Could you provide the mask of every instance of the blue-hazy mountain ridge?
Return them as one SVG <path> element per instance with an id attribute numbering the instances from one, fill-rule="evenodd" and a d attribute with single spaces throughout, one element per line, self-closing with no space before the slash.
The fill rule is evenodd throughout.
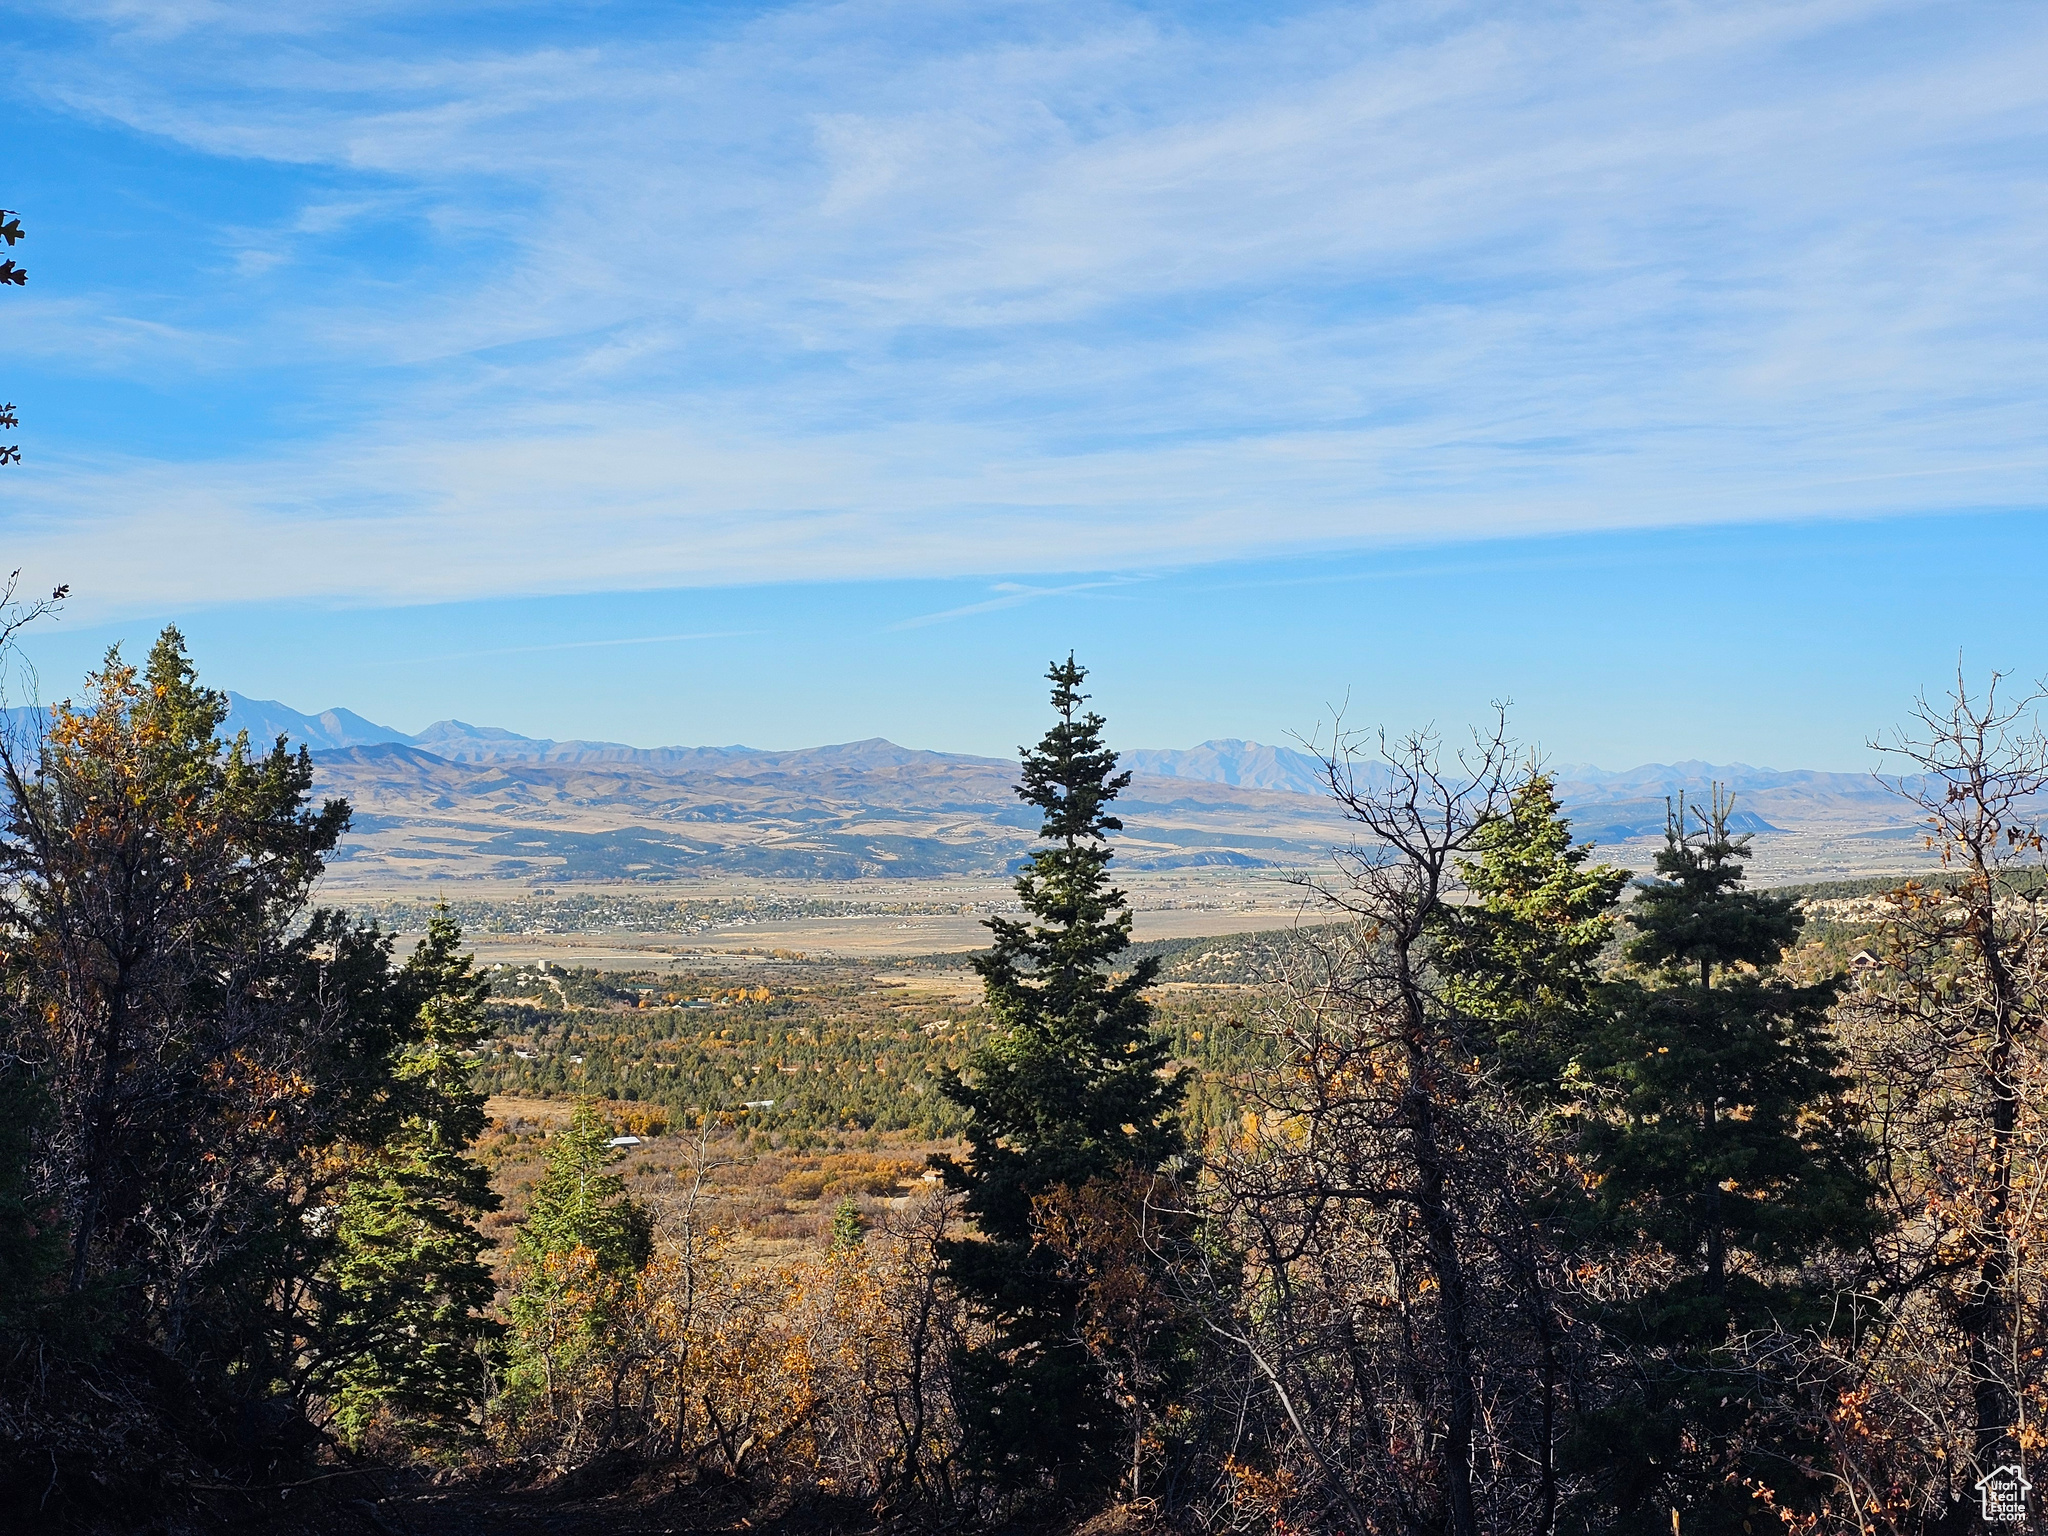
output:
<path id="1" fill-rule="evenodd" d="M 544 762 L 584 765 L 611 763 L 647 768 L 706 769 L 745 761 L 771 767 L 826 760 L 846 764 L 855 760 L 878 769 L 937 758 L 976 763 L 999 761 L 905 749 L 882 739 L 791 751 L 770 751 L 743 746 L 638 748 L 613 741 L 534 739 L 502 728 L 446 719 L 411 734 L 377 724 L 347 709 L 331 709 L 318 715 L 307 715 L 275 701 L 257 700 L 229 691 L 230 712 L 221 730 L 226 737 L 247 729 L 252 742 L 267 743 L 280 735 L 317 753 L 388 744 L 411 745 L 451 763 Z"/>
<path id="2" fill-rule="evenodd" d="M 997 759 L 900 747 L 883 739 L 791 750 L 763 750 L 745 746 L 641 748 L 609 741 L 534 739 L 502 728 L 445 719 L 412 734 L 375 723 L 343 707 L 308 715 L 280 703 L 229 692 L 231 709 L 223 733 L 247 730 L 255 743 L 282 735 L 317 752 L 391 743 L 413 746 L 452 763 L 543 762 L 707 769 L 757 764 L 767 772 L 829 762 L 839 767 L 907 767 L 921 762 L 998 763 Z M 1554 765 L 1552 770 L 1567 804 L 1601 813 L 1591 819 L 1620 836 L 1652 834 L 1663 826 L 1665 795 L 1706 791 L 1717 782 L 1738 794 L 1774 791 L 1836 804 L 1893 802 L 1890 794 L 1873 776 L 1688 760 L 1612 771 L 1587 764 Z M 1326 761 L 1312 751 L 1221 737 L 1184 749 L 1137 748 L 1121 753 L 1121 765 L 1139 775 L 1313 796 L 1329 793 Z M 1738 809 L 1739 830 L 1772 830 L 1761 816 Z M 1371 764 L 1360 764 L 1364 783 L 1378 778 Z"/>
<path id="3" fill-rule="evenodd" d="M 737 746 L 640 748 L 619 742 L 545 739 L 450 718 L 408 734 L 341 707 L 313 713 L 231 692 L 224 736 L 244 731 L 259 749 L 282 737 L 313 752 L 317 794 L 346 797 L 358 814 L 337 863 L 367 878 L 668 879 L 717 873 L 836 879 L 873 875 L 928 876 L 1001 871 L 1029 852 L 1038 816 L 1013 793 L 1018 766 L 1007 759 L 906 748 L 880 738 L 786 751 Z M 1357 833 L 1330 798 L 1328 765 L 1311 749 L 1219 738 L 1184 749 L 1130 749 L 1122 758 L 1136 778 L 1120 802 L 1119 867 L 1134 870 L 1315 867 Z M 1713 783 L 1736 792 L 1735 831 L 1800 835 L 1766 839 L 1787 878 L 1802 870 L 1834 875 L 1909 858 L 1911 810 L 1871 776 L 1688 761 L 1611 771 L 1578 764 L 1555 767 L 1558 791 L 1579 837 L 1608 846 L 1660 842 L 1674 797 L 1704 802 Z M 1362 758 L 1349 767 L 1362 790 L 1386 784 L 1387 767 Z M 19 742 L 48 717 L 23 709 L 5 721 Z"/>

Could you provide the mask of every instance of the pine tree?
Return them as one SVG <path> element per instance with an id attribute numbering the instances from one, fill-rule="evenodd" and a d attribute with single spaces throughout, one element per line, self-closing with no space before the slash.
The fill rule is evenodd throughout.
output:
<path id="1" fill-rule="evenodd" d="M 262 1225 L 254 1210 L 279 1200 L 294 1181 L 243 1177 L 225 1141 L 233 1134 L 259 1163 L 299 1132 L 311 1143 L 354 1107 L 342 1081 L 322 1081 L 323 1094 L 291 1093 L 276 1113 L 227 1104 L 223 1084 L 251 1088 L 342 1065 L 339 1052 L 317 1061 L 296 968 L 328 919 L 307 910 L 311 889 L 350 815 L 343 802 L 310 810 L 311 759 L 282 749 L 252 759 L 244 739 L 223 750 L 215 735 L 228 710 L 226 695 L 200 686 L 178 630 L 165 628 L 140 673 L 111 650 L 83 705 L 59 704 L 32 763 L 19 742 L 0 749 L 7 808 L 0 843 L 0 913 L 18 944 L 10 955 L 37 1001 L 13 1015 L 8 1049 L 31 1060 L 57 1119 L 52 1138 L 65 1168 L 54 1177 L 71 1243 L 69 1287 L 75 1295 L 116 1274 L 124 1304 L 147 1294 L 132 1276 L 169 1273 L 196 1257 L 168 1237 L 173 1232 L 246 1233 Z M 273 1261 L 289 1264 L 288 1244 L 235 1242 L 165 1291 L 176 1298 L 163 1332 L 176 1347 L 215 1331 L 194 1353 L 218 1362 L 234 1350 L 218 1334 L 264 1311 L 300 1277 L 256 1272 Z M 219 1072 L 219 1063 L 260 1059 L 289 1066 L 260 1073 Z M 224 1196 L 242 1207 L 227 1217 Z"/>
<path id="2" fill-rule="evenodd" d="M 1502 1261 L 1498 1283 L 1512 1299 L 1495 1313 L 1489 1343 L 1503 1363 L 1521 1351 L 1531 1366 L 1534 1410 L 1523 1424 L 1496 1409 L 1496 1432 L 1527 1447 L 1534 1472 L 1530 1530 L 1552 1531 L 1560 1495 L 1556 1430 L 1569 1405 L 1571 1319 L 1559 1275 L 1570 1266 L 1570 1232 L 1556 1217 L 1560 1192 L 1577 1188 L 1568 1157 L 1569 1119 L 1554 1114 L 1573 1098 L 1576 1064 L 1598 1022 L 1602 959 L 1617 929 L 1616 908 L 1629 872 L 1607 864 L 1588 865 L 1594 845 L 1574 844 L 1551 778 L 1532 763 L 1502 812 L 1478 829 L 1475 858 L 1459 858 L 1456 868 L 1474 902 L 1439 908 L 1432 920 L 1431 970 L 1452 1029 L 1510 1098 L 1492 1107 L 1511 1123 L 1528 1115 L 1537 1122 L 1506 1142 L 1529 1155 L 1514 1179 L 1498 1180 L 1489 1236 Z"/>
<path id="3" fill-rule="evenodd" d="M 1616 1220 L 1633 1222 L 1692 1271 L 1689 1285 L 1704 1297 L 1720 1297 L 1751 1278 L 1731 1257 L 1744 1254 L 1763 1266 L 1795 1263 L 1833 1238 L 1850 1243 L 1875 1230 L 1865 1139 L 1825 1113 L 1847 1086 L 1826 1017 L 1841 987 L 1838 978 L 1803 987 L 1767 977 L 1804 924 L 1792 899 L 1741 889 L 1749 841 L 1726 830 L 1732 804 L 1716 793 L 1711 814 L 1694 809 L 1701 830 L 1681 831 L 1682 800 L 1656 864 L 1662 879 L 1646 882 L 1628 919 L 1637 932 L 1625 951 L 1631 963 L 1660 972 L 1657 985 L 1619 989 L 1617 1023 L 1601 1074 L 1622 1090 L 1622 1115 L 1596 1123 L 1588 1144 L 1600 1176 L 1600 1205 Z"/>
<path id="4" fill-rule="evenodd" d="M 306 1359 L 298 1302 L 311 1276 L 310 1207 L 331 1205 L 329 1147 L 353 1139 L 383 1100 L 390 1059 L 388 968 L 383 937 L 309 902 L 325 859 L 349 824 L 346 803 L 309 804 L 314 767 L 305 752 L 250 755 L 246 739 L 220 743 L 226 695 L 201 686 L 178 630 L 165 628 L 140 671 L 112 651 L 81 702 L 58 704 L 40 738 L 1 740 L 0 925 L 7 929 L 10 1004 L 0 1011 L 0 1053 L 33 1066 L 37 1097 L 50 1117 L 36 1137 L 40 1179 L 70 1248 L 66 1289 L 96 1315 L 95 1333 L 144 1336 L 226 1396 L 265 1395 Z"/>
<path id="5" fill-rule="evenodd" d="M 1651 975 L 1609 988 L 1607 1027 L 1584 1059 L 1610 1096 L 1587 1117 L 1580 1149 L 1593 1185 L 1588 1230 L 1595 1240 L 1647 1254 L 1671 1274 L 1607 1324 L 1632 1342 L 1635 1382 L 1622 1401 L 1585 1423 L 1576 1451 L 1625 1525 L 1670 1504 L 1689 1531 L 1742 1530 L 1758 1511 L 1741 1475 L 1767 1476 L 1788 1506 L 1802 1495 L 1794 1465 L 1814 1451 L 1797 1424 L 1774 1422 L 1728 1348 L 1731 1337 L 1752 1329 L 1821 1324 L 1796 1267 L 1829 1247 L 1854 1249 L 1881 1231 L 1867 1141 L 1841 1100 L 1847 1084 L 1827 1023 L 1840 978 L 1802 987 L 1769 976 L 1803 923 L 1791 899 L 1742 889 L 1749 839 L 1728 833 L 1731 804 L 1717 789 L 1710 812 L 1692 808 L 1698 827 L 1685 829 L 1683 800 L 1669 820 L 1667 843 L 1628 917 L 1636 931 L 1626 957 Z"/>
<path id="6" fill-rule="evenodd" d="M 1700 988 L 1710 988 L 1715 971 L 1742 965 L 1760 969 L 1774 966 L 1797 937 L 1803 922 L 1792 898 L 1742 889 L 1746 874 L 1742 861 L 1752 857 L 1748 835 L 1732 837 L 1726 826 L 1734 804 L 1716 785 L 1709 812 L 1692 807 L 1699 829 L 1689 832 L 1684 825 L 1687 809 L 1683 793 L 1667 821 L 1667 846 L 1656 858 L 1657 873 L 1665 878 L 1644 882 L 1628 918 L 1637 935 L 1629 944 L 1626 958 L 1640 966 L 1682 972 L 1697 968 Z"/>
<path id="7" fill-rule="evenodd" d="M 1614 935 L 1616 907 L 1629 872 L 1604 863 L 1585 867 L 1594 845 L 1574 845 L 1550 776 L 1533 767 L 1509 797 L 1507 812 L 1481 830 L 1476 860 L 1460 859 L 1457 869 L 1476 902 L 1440 909 L 1431 964 L 1441 981 L 1444 1003 L 1473 1035 L 1472 1048 L 1498 1070 L 1507 1086 L 1526 1100 L 1552 1101 L 1561 1093 L 1560 1080 L 1583 1044 L 1600 978 L 1600 958 Z"/>
<path id="8" fill-rule="evenodd" d="M 395 1131 L 351 1180 L 339 1220 L 331 1276 L 327 1384 L 343 1439 L 354 1446 L 381 1417 L 408 1443 L 447 1446 L 468 1436 L 487 1387 L 487 1348 L 504 1330 L 485 1315 L 494 1295 L 494 1280 L 480 1256 L 487 1244 L 475 1222 L 500 1204 L 481 1165 L 467 1151 L 485 1127 L 484 1096 L 474 1083 L 472 1054 L 486 1027 L 482 1009 L 489 983 L 472 973 L 472 956 L 460 953 L 461 930 L 443 907 L 430 920 L 428 932 L 401 974 L 400 985 L 415 999 L 414 1021 L 393 1075 L 401 1115 Z"/>
<path id="9" fill-rule="evenodd" d="M 578 1102 L 568 1127 L 550 1139 L 546 1171 L 536 1186 L 515 1242 L 510 1357 L 506 1374 L 506 1399 L 516 1415 L 545 1404 L 550 1415 L 558 1411 L 557 1386 L 599 1366 L 614 1352 L 621 1310 L 653 1252 L 652 1220 L 647 1210 L 631 1199 L 619 1174 L 608 1171 L 615 1158 L 610 1131 L 591 1100 Z"/>
<path id="10" fill-rule="evenodd" d="M 615 1158 L 611 1131 L 591 1100 L 577 1103 L 568 1127 L 550 1140 L 546 1171 L 534 1190 L 528 1212 L 516 1238 L 516 1261 L 531 1272 L 547 1258 L 587 1249 L 600 1272 L 616 1276 L 632 1275 L 644 1267 L 652 1253 L 652 1227 L 648 1213 L 628 1196 L 622 1176 L 607 1170 Z"/>
<path id="11" fill-rule="evenodd" d="M 1103 716 L 1081 712 L 1085 671 L 1071 657 L 1048 671 L 1057 721 L 1035 749 L 1025 749 L 1018 795 L 1043 813 L 1041 843 L 1020 872 L 1015 886 L 1032 921 L 990 919 L 995 944 L 975 961 L 996 1033 L 946 1091 L 969 1111 L 970 1163 L 942 1165 L 950 1184 L 963 1191 L 981 1240 L 952 1243 L 946 1253 L 953 1279 L 991 1327 L 992 1339 L 962 1360 L 969 1458 L 1001 1488 L 1047 1479 L 1057 1488 L 1097 1475 L 1112 1452 L 1107 1428 L 1111 1407 L 1077 1328 L 1078 1293 L 1034 1235 L 1033 1200 L 1059 1191 L 1158 1169 L 1182 1147 L 1175 1115 L 1184 1088 L 1165 1068 L 1171 1041 L 1155 1033 L 1145 992 L 1159 965 L 1148 956 L 1117 977 L 1108 968 L 1130 942 L 1131 917 L 1124 894 L 1109 883 L 1110 834 L 1122 828 L 1108 808 L 1129 781 L 1102 740 Z"/>

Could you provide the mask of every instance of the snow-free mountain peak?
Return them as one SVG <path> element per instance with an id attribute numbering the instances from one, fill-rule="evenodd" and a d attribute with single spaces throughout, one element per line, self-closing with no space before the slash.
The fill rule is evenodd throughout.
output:
<path id="1" fill-rule="evenodd" d="M 453 763 L 528 763 L 629 766 L 654 772 L 743 771 L 796 772 L 813 769 L 886 771 L 946 763 L 990 765 L 1000 760 L 902 747 L 882 738 L 793 750 L 763 750 L 743 746 L 639 748 L 618 742 L 533 738 L 502 728 L 447 718 L 411 735 L 338 707 L 314 715 L 232 692 L 224 735 L 245 729 L 259 746 L 281 734 L 318 752 L 391 743 L 414 746 Z M 1890 797 L 1870 776 L 1686 760 L 1614 771 L 1577 763 L 1554 767 L 1559 794 L 1587 829 L 1641 836 L 1662 823 L 1665 796 L 1704 795 L 1709 785 L 1718 782 L 1742 796 L 1789 794 L 1814 803 L 1888 805 Z M 1327 795 L 1328 780 L 1322 760 L 1310 751 L 1235 738 L 1215 738 L 1186 749 L 1131 749 L 1121 754 L 1122 765 L 1140 775 L 1314 796 Z M 1766 830 L 1770 808 L 1749 803 L 1737 817 L 1752 830 Z M 1370 765 L 1361 761 L 1362 783 L 1371 778 Z M 1752 826 L 1746 812 L 1759 812 Z"/>
<path id="2" fill-rule="evenodd" d="M 1314 794 L 1327 788 L 1321 760 L 1307 752 L 1231 738 L 1209 740 L 1187 750 L 1138 749 L 1122 754 L 1121 765 L 1135 772 L 1221 783 L 1244 787 Z"/>
<path id="3" fill-rule="evenodd" d="M 228 694 L 230 711 L 220 733 L 229 740 L 238 732 L 247 730 L 253 749 L 264 750 L 280 735 L 288 737 L 294 746 L 301 745 L 319 751 L 410 739 L 404 733 L 369 720 L 345 708 L 331 708 L 316 715 L 303 713 L 276 701 L 254 699 L 232 692 Z"/>

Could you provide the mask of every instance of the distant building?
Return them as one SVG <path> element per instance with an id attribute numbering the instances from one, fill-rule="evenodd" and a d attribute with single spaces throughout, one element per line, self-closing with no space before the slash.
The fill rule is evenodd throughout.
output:
<path id="1" fill-rule="evenodd" d="M 622 1135 L 611 1138 L 606 1145 L 613 1148 L 630 1148 L 642 1145 L 642 1138 L 634 1135 Z"/>

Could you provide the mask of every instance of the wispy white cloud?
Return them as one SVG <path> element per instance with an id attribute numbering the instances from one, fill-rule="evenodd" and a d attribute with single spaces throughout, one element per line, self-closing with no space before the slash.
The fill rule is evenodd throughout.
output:
<path id="1" fill-rule="evenodd" d="M 888 626 L 893 632 L 924 627 L 953 620 L 1017 607 L 1040 600 L 1097 592 L 1146 580 L 1142 577 L 1123 577 L 1107 580 L 1069 583 L 1046 587 L 1010 582 L 998 583 L 992 589 L 1000 595 L 986 600 L 914 617 Z"/>
<path id="2" fill-rule="evenodd" d="M 109 605 L 288 593 L 391 601 L 801 577 L 1112 569 L 1334 545 L 1689 522 L 2042 504 L 2048 459 L 2034 444 L 2048 376 L 2048 14 L 1851 0 L 1690 7 L 1327 7 L 1203 24 L 1109 4 L 995 8 L 853 0 L 674 30 L 551 31 L 540 7 L 495 25 L 306 6 L 282 22 L 228 3 L 80 9 L 34 72 L 52 102 L 222 160 L 264 161 L 306 181 L 270 224 L 239 218 L 219 246 L 242 275 L 220 293 L 194 279 L 150 341 L 128 336 L 117 297 L 10 305 L 41 368 L 131 374 L 193 349 L 210 373 L 315 368 L 329 386 L 286 419 L 222 432 L 172 465 L 43 452 L 13 484 L 9 540 Z"/>

